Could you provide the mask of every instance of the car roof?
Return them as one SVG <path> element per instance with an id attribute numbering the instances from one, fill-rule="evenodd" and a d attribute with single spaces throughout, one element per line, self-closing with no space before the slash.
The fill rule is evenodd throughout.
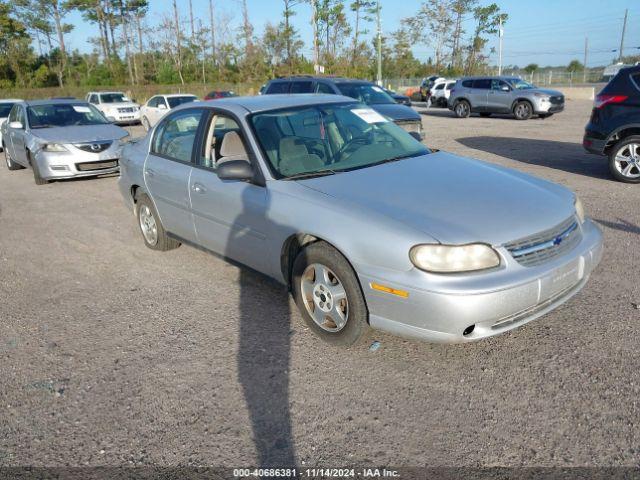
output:
<path id="1" fill-rule="evenodd" d="M 463 77 L 459 79 L 461 81 L 466 80 L 487 79 L 498 79 L 507 81 L 520 80 L 521 80 L 521 77 L 513 76 L 503 76 L 491 75 L 487 75 L 485 76 L 473 76 Z"/>
<path id="2" fill-rule="evenodd" d="M 77 99 L 43 99 L 41 100 L 29 100 L 22 103 L 28 106 L 53 105 L 60 104 L 85 105 L 89 104 L 86 101 Z"/>
<path id="3" fill-rule="evenodd" d="M 271 94 L 267 95 L 238 97 L 232 97 L 201 102 L 206 105 L 226 108 L 232 110 L 236 107 L 241 107 L 250 112 L 259 112 L 299 106 L 340 103 L 356 103 L 355 99 L 341 95 L 327 94 Z M 192 108 L 194 104 L 190 104 Z"/>
<path id="4" fill-rule="evenodd" d="M 121 91 L 93 91 L 88 93 L 89 94 L 121 94 L 125 95 L 125 92 Z"/>
<path id="5" fill-rule="evenodd" d="M 343 77 L 314 76 L 310 76 L 298 75 L 300 76 L 281 77 L 283 78 L 274 79 L 269 82 L 273 82 L 300 81 L 308 80 L 306 81 L 324 81 L 338 83 L 370 84 L 373 84 L 373 82 L 367 80 L 361 79 L 355 79 Z"/>
<path id="6" fill-rule="evenodd" d="M 176 93 L 172 94 L 158 94 L 153 96 L 162 96 L 167 98 L 180 97 L 197 97 L 196 95 L 187 93 Z"/>
<path id="7" fill-rule="evenodd" d="M 0 103 L 14 103 L 21 102 L 24 100 L 20 99 L 0 99 Z"/>

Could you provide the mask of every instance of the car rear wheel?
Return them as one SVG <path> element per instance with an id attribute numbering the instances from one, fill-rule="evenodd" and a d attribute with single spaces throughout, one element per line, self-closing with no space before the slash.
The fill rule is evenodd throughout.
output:
<path id="1" fill-rule="evenodd" d="M 8 170 L 12 171 L 17 170 L 24 168 L 24 167 L 14 162 L 11 158 L 8 152 L 6 147 L 3 141 L 2 146 L 2 148 L 4 152 L 5 160 Z"/>
<path id="2" fill-rule="evenodd" d="M 530 119 L 533 114 L 533 108 L 531 104 L 527 101 L 519 101 L 514 107 L 513 111 L 514 115 L 517 120 L 526 120 Z"/>
<path id="3" fill-rule="evenodd" d="M 640 183 L 640 136 L 630 136 L 618 141 L 611 149 L 609 155 L 609 167 L 612 174 L 617 180 L 627 183 Z"/>
<path id="4" fill-rule="evenodd" d="M 471 108 L 469 102 L 465 100 L 461 100 L 456 103 L 456 104 L 454 108 L 454 112 L 457 118 L 465 118 L 469 117 L 471 112 Z"/>
<path id="5" fill-rule="evenodd" d="M 168 236 L 161 222 L 151 199 L 147 195 L 143 194 L 137 198 L 136 205 L 136 215 L 138 220 L 138 224 L 143 237 L 144 242 L 147 247 L 154 250 L 163 251 L 174 249 L 180 246 L 180 242 Z"/>
<path id="6" fill-rule="evenodd" d="M 297 305 L 306 323 L 324 341 L 336 345 L 351 345 L 363 339 L 369 331 L 367 307 L 357 278 L 348 261 L 334 248 L 325 242 L 319 241 L 304 248 L 295 259 L 292 274 L 292 292 Z"/>

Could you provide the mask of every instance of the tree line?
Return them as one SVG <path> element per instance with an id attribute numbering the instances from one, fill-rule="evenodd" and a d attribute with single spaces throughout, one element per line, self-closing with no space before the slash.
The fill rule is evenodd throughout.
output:
<path id="1" fill-rule="evenodd" d="M 277 76 L 314 73 L 314 65 L 322 65 L 325 73 L 362 78 L 374 78 L 376 69 L 376 28 L 377 2 L 368 0 L 277 0 L 282 12 L 277 21 L 267 23 L 260 33 L 254 27 L 246 0 L 237 0 L 239 20 L 220 9 L 214 0 L 208 0 L 207 11 L 194 13 L 192 0 L 172 0 L 159 20 L 149 18 L 149 0 L 0 0 L 0 88 L 24 87 L 168 84 L 262 82 Z M 478 0 L 426 0 L 393 31 L 382 35 L 382 68 L 384 78 L 419 77 L 434 73 L 453 75 L 481 73 L 488 69 L 487 41 L 509 17 L 495 4 L 481 5 Z M 83 53 L 67 45 L 66 36 L 75 28 L 68 18 L 74 12 L 79 13 L 83 21 L 93 26 L 95 34 L 88 39 L 92 47 L 91 53 Z M 297 26 L 300 22 L 310 22 L 313 28 L 312 45 L 305 45 Z M 416 46 L 433 49 L 434 54 L 419 59 L 413 52 Z M 311 6 L 311 18 L 302 18 L 299 11 L 302 4 Z M 236 19 L 240 27 L 230 28 Z"/>

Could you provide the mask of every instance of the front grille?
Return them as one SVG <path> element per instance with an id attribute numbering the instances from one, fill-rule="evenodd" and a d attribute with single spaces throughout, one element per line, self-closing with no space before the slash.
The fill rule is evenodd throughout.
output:
<path id="1" fill-rule="evenodd" d="M 118 160 L 108 160 L 96 162 L 85 162 L 76 164 L 76 169 L 79 171 L 93 171 L 109 169 L 114 168 L 118 166 Z"/>
<path id="2" fill-rule="evenodd" d="M 563 104 L 564 102 L 564 97 L 560 95 L 561 96 L 554 96 L 550 97 L 550 103 L 555 104 Z"/>
<path id="3" fill-rule="evenodd" d="M 580 241 L 582 237 L 580 229 L 575 217 L 572 216 L 557 226 L 540 233 L 503 245 L 518 263 L 528 267 L 540 265 L 569 251 L 575 247 Z"/>
<path id="4" fill-rule="evenodd" d="M 135 111 L 134 107 L 122 107 L 124 108 L 119 108 L 117 109 L 119 113 L 131 113 L 135 112 Z"/>
<path id="5" fill-rule="evenodd" d="M 90 143 L 74 144 L 75 147 L 86 152 L 99 153 L 107 149 L 113 144 L 112 140 L 107 142 L 96 142 Z"/>

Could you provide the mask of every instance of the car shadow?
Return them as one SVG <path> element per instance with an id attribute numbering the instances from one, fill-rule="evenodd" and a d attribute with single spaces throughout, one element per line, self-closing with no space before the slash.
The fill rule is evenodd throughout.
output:
<path id="1" fill-rule="evenodd" d="M 582 145 L 578 143 L 525 138 L 517 138 L 486 136 L 456 138 L 457 142 L 467 147 L 507 158 L 527 164 L 543 166 L 576 174 L 612 181 L 605 157 L 589 154 L 583 150 Z"/>
<path id="2" fill-rule="evenodd" d="M 640 235 L 640 226 L 634 224 L 626 220 L 617 217 L 618 222 L 611 221 L 599 219 L 593 219 L 598 223 L 608 228 L 621 231 L 630 233 Z"/>
<path id="3" fill-rule="evenodd" d="M 447 118 L 458 121 L 465 121 L 466 119 L 458 119 L 452 111 L 445 107 L 428 107 L 430 108 L 416 106 L 416 111 L 422 115 L 427 116 L 432 116 L 442 118 Z M 513 115 L 509 113 L 501 114 L 492 113 L 490 117 L 481 117 L 479 113 L 472 113 L 469 118 L 475 119 L 474 118 L 490 120 L 511 120 L 516 121 Z M 534 116 L 528 121 L 539 120 L 538 116 Z"/>

